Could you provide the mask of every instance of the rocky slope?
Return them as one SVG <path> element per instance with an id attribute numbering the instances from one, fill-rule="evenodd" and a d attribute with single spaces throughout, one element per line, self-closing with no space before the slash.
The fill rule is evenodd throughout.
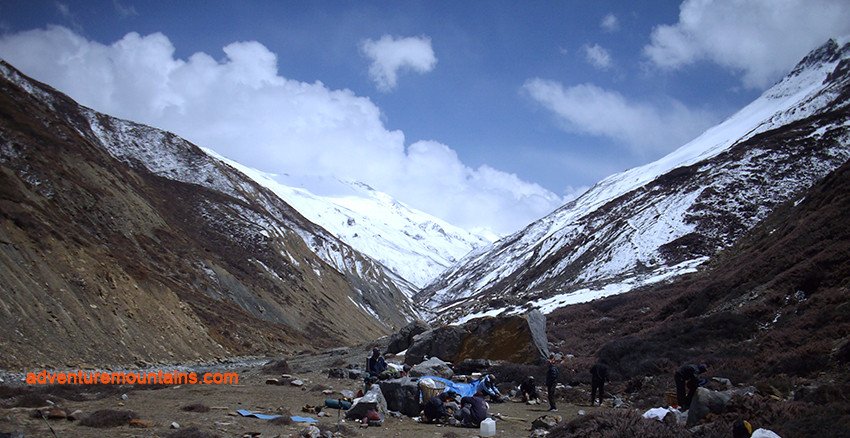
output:
<path id="1" fill-rule="evenodd" d="M 0 64 L 0 331 L 7 334 L 0 339 L 0 367 L 178 361 L 346 344 L 379 336 L 417 316 L 408 298 L 396 287 L 385 268 L 307 220 L 270 191 L 175 135 L 101 114 L 82 107 L 51 88 L 27 78 L 6 63 Z"/>
<path id="2" fill-rule="evenodd" d="M 303 189 L 279 182 L 287 176 L 275 176 L 223 159 L 229 164 L 272 191 L 311 221 L 321 226 L 351 246 L 381 263 L 399 278 L 396 285 L 411 296 L 473 249 L 487 245 L 492 241 L 459 228 L 431 215 L 414 209 L 362 183 L 335 180 L 331 182 L 346 196 L 320 196 Z"/>
<path id="3" fill-rule="evenodd" d="M 578 199 L 515 234 L 469 255 L 415 297 L 428 305 L 442 321 L 464 320 L 476 316 L 520 311 L 533 306 L 547 312 L 562 306 L 622 292 L 689 272 L 723 248 L 728 247 L 771 212 L 778 204 L 794 198 L 850 158 L 850 111 L 847 104 L 850 91 L 850 43 L 833 40 L 811 53 L 784 79 L 732 117 L 661 160 L 605 179 Z"/>
<path id="4" fill-rule="evenodd" d="M 597 360 L 603 360 L 612 368 L 616 391 L 625 391 L 631 397 L 645 396 L 639 407 L 661 406 L 664 392 L 672 388 L 671 372 L 682 363 L 708 363 L 710 375 L 730 378 L 733 384 L 755 385 L 760 393 L 778 402 L 777 409 L 750 413 L 749 421 L 758 421 L 784 436 L 846 436 L 850 431 L 850 405 L 846 395 L 850 387 L 847 371 L 850 360 L 850 222 L 850 163 L 845 164 L 795 200 L 784 203 L 733 246 L 717 255 L 701 272 L 683 276 L 673 282 L 641 288 L 633 292 L 558 309 L 548 316 L 548 336 L 562 349 L 575 355 L 574 366 L 588 379 L 587 368 Z M 732 422 L 743 414 L 732 412 L 725 418 Z"/>

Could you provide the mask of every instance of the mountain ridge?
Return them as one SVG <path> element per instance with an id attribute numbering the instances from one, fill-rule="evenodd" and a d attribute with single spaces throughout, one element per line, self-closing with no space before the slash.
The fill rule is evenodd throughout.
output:
<path id="1" fill-rule="evenodd" d="M 551 309 L 563 304 L 606 295 L 605 288 L 619 294 L 652 279 L 689 271 L 713 254 L 713 248 L 728 245 L 791 192 L 805 188 L 847 159 L 847 96 L 850 44 L 832 39 L 804 59 L 788 76 L 733 116 L 660 160 L 604 179 L 580 197 L 517 233 L 465 258 L 414 298 L 441 316 L 439 320 L 445 322 L 508 311 L 517 312 L 530 306 Z M 770 166 L 773 152 L 784 161 L 786 168 L 775 167 L 771 176 L 786 185 L 780 190 L 770 184 L 758 165 Z M 783 127 L 796 138 L 797 145 L 788 145 L 787 152 L 771 146 L 785 142 Z M 813 168 L 794 173 L 793 160 L 806 159 Z M 703 186 L 692 184 L 688 192 L 677 186 L 696 177 L 703 179 Z M 722 198 L 724 189 L 737 194 L 733 202 Z M 806 141 L 824 150 L 807 150 Z M 768 189 L 770 197 L 760 196 L 760 189 Z M 724 228 L 726 219 L 733 220 L 733 226 Z M 806 131 L 805 124 L 819 124 Z M 698 248 L 707 237 L 711 243 Z M 708 184 L 712 167 L 717 170 Z"/>

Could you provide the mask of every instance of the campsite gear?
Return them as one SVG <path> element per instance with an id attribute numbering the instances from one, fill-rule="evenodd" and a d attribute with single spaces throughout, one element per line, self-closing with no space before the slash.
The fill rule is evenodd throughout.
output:
<path id="1" fill-rule="evenodd" d="M 495 436 L 496 432 L 496 428 L 494 420 L 490 418 L 486 418 L 480 423 L 479 430 L 479 435 L 482 437 L 491 437 Z"/>
<path id="2" fill-rule="evenodd" d="M 342 409 L 347 410 L 351 408 L 352 403 L 346 400 L 338 399 L 326 399 L 324 402 L 324 406 L 333 409 Z"/>
<path id="3" fill-rule="evenodd" d="M 422 400 L 427 401 L 443 392 L 447 386 L 444 382 L 439 381 L 429 378 L 424 378 L 419 381 L 419 386 L 422 393 Z"/>
<path id="4" fill-rule="evenodd" d="M 272 420 L 281 417 L 281 415 L 273 415 L 258 413 L 243 409 L 235 411 L 240 415 L 244 417 L 253 417 L 264 420 Z M 300 423 L 319 423 L 315 418 L 310 417 L 294 416 L 290 416 L 290 418 L 293 422 Z"/>

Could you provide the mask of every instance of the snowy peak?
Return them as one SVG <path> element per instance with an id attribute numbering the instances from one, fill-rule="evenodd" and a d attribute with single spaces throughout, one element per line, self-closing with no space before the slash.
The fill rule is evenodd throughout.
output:
<path id="1" fill-rule="evenodd" d="M 717 251 L 730 245 L 766 216 L 774 207 L 815 183 L 850 158 L 850 123 L 847 105 L 850 83 L 848 64 L 850 46 L 833 40 L 811 53 L 789 75 L 736 114 L 660 160 L 604 179 L 579 198 L 521 231 L 467 257 L 415 297 L 448 321 L 505 311 L 518 311 L 528 305 L 549 311 L 560 306 L 622 292 L 692 270 Z"/>
<path id="2" fill-rule="evenodd" d="M 472 250 L 490 243 L 483 237 L 475 235 L 430 215 L 412 208 L 361 182 L 351 181 L 335 181 L 347 194 L 343 196 L 318 196 L 305 189 L 282 184 L 276 176 L 218 157 L 224 160 L 284 200 L 311 221 L 321 226 L 336 237 L 385 266 L 397 276 L 399 288 L 410 296 Z"/>

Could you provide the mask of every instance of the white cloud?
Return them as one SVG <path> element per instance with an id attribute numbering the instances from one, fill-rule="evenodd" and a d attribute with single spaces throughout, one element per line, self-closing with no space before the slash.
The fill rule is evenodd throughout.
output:
<path id="1" fill-rule="evenodd" d="M 672 99 L 654 104 L 650 103 L 632 102 L 617 92 L 606 90 L 591 84 L 583 84 L 566 88 L 557 82 L 535 78 L 526 82 L 523 88 L 534 100 L 553 113 L 566 131 L 605 137 L 620 141 L 631 147 L 635 152 L 656 151 L 666 152 L 687 142 L 718 121 L 717 117 L 709 113 L 691 110 L 681 103 Z"/>
<path id="2" fill-rule="evenodd" d="M 410 70 L 420 73 L 426 73 L 433 70 L 437 62 L 436 57 L 432 48 L 430 37 L 417 37 L 395 38 L 388 35 L 384 35 L 377 41 L 369 39 L 363 41 L 360 46 L 362 53 L 372 61 L 368 72 L 379 90 L 386 92 L 393 90 L 397 85 L 398 72 L 405 70 Z"/>
<path id="3" fill-rule="evenodd" d="M 607 50 L 597 44 L 587 45 L 583 46 L 583 51 L 585 52 L 585 56 L 588 62 L 596 68 L 604 70 L 610 68 L 613 64 L 610 54 Z"/>
<path id="4" fill-rule="evenodd" d="M 674 69 L 703 60 L 709 61 L 742 73 L 744 86 L 762 89 L 782 77 L 806 54 L 832 37 L 838 37 L 850 33 L 850 2 L 842 0 L 686 0 L 680 6 L 679 22 L 673 25 L 659 25 L 652 31 L 651 43 L 644 48 L 644 54 L 659 68 Z"/>
<path id="5" fill-rule="evenodd" d="M 610 13 L 604 17 L 600 23 L 600 27 L 607 32 L 616 32 L 619 28 L 619 21 L 617 17 L 613 14 Z"/>
<path id="6" fill-rule="evenodd" d="M 88 40 L 62 26 L 0 36 L 0 56 L 29 75 L 67 93 L 76 100 L 99 111 L 166 129 L 241 163 L 271 173 L 311 176 L 331 176 L 362 181 L 411 205 L 465 228 L 486 228 L 499 233 L 511 232 L 539 218 L 561 204 L 562 198 L 537 185 L 520 180 L 517 176 L 486 167 L 472 169 L 462 163 L 453 149 L 437 142 L 421 141 L 406 146 L 403 132 L 388 130 L 383 124 L 380 109 L 369 99 L 347 90 L 331 90 L 320 82 L 306 83 L 279 76 L 276 55 L 258 42 L 238 42 L 224 46 L 225 59 L 198 52 L 185 59 L 174 58 L 175 49 L 167 37 L 159 33 L 143 36 L 132 32 L 109 46 Z"/>

